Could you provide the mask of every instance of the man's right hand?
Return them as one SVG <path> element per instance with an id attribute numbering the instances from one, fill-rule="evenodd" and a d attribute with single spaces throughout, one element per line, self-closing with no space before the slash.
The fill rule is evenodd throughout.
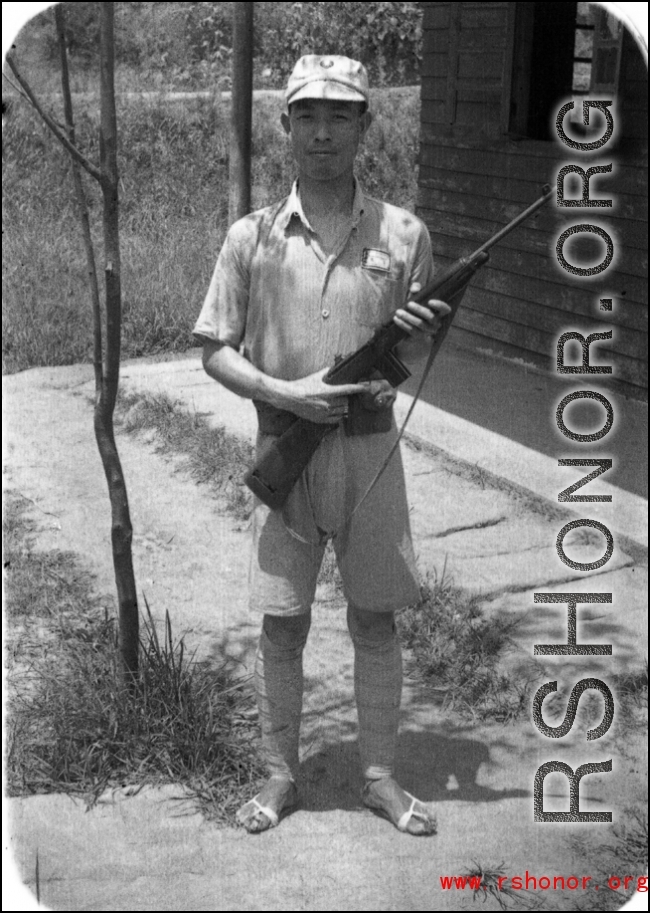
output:
<path id="1" fill-rule="evenodd" d="M 207 340 L 204 346 L 203 364 L 207 373 L 237 395 L 252 399 L 262 400 L 278 408 L 287 410 L 298 416 L 317 423 L 337 424 L 347 412 L 348 396 L 368 391 L 369 383 L 337 385 L 326 384 L 323 380 L 329 369 L 325 368 L 309 376 L 293 381 L 278 379 L 265 374 L 255 367 L 238 351 L 229 345 Z"/>
<path id="2" fill-rule="evenodd" d="M 274 379 L 272 405 L 287 410 L 300 417 L 316 423 L 338 424 L 347 413 L 349 396 L 367 391 L 369 383 L 334 385 L 326 384 L 323 379 L 330 369 L 326 368 L 306 377 L 292 381 Z"/>

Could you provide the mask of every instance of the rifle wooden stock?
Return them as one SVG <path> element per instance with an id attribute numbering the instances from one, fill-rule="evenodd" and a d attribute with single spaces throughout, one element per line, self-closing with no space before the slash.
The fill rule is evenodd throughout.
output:
<path id="1" fill-rule="evenodd" d="M 254 467 L 244 477 L 245 483 L 261 501 L 273 509 L 280 509 L 325 435 L 335 429 L 337 425 L 316 423 L 297 417 L 295 422 L 263 451 Z M 395 347 L 410 335 L 391 320 L 379 328 L 368 342 L 351 354 L 337 361 L 324 378 L 325 383 L 334 385 L 355 383 L 366 379 L 376 370 L 395 388 L 411 375 L 394 352 Z M 441 325 L 432 342 L 432 359 L 437 354 L 453 321 L 466 289 L 475 272 L 489 260 L 488 249 L 525 220 L 551 197 L 553 192 L 544 188 L 544 195 L 470 255 L 455 262 L 418 294 L 415 300 L 424 303 L 435 298 L 447 302 L 452 309 L 442 320 Z"/>
<path id="2" fill-rule="evenodd" d="M 292 489 L 325 435 L 336 428 L 335 424 L 314 423 L 297 417 L 295 422 L 280 436 L 272 440 L 270 444 L 261 454 L 257 463 L 244 477 L 245 483 L 261 501 L 274 510 L 282 507 Z"/>

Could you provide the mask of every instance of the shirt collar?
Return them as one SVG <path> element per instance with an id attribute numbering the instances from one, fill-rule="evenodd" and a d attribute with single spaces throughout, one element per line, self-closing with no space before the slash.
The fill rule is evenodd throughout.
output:
<path id="1" fill-rule="evenodd" d="M 303 224 L 309 231 L 313 230 L 304 212 L 301 202 L 299 192 L 298 180 L 296 180 L 293 185 L 289 196 L 280 216 L 280 224 L 283 229 L 287 228 L 293 218 L 299 218 Z M 352 210 L 352 223 L 353 227 L 357 225 L 364 213 L 365 207 L 365 198 L 360 184 L 355 177 L 354 182 L 355 187 Z"/>

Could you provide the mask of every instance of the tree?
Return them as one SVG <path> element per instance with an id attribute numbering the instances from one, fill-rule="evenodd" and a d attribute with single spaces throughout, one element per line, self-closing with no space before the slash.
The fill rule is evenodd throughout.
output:
<path id="1" fill-rule="evenodd" d="M 94 360 L 95 386 L 94 431 L 107 482 L 111 507 L 111 543 L 118 602 L 118 640 L 120 671 L 123 682 L 128 685 L 134 681 L 138 670 L 139 626 L 137 596 L 132 557 L 132 528 L 125 479 L 114 436 L 113 418 L 119 383 L 122 304 L 121 300 L 117 149 L 117 124 L 114 83 L 115 40 L 114 35 L 114 2 L 97 3 L 100 20 L 100 163 L 98 168 L 85 157 L 76 144 L 71 96 L 69 82 L 63 4 L 58 4 L 55 12 L 61 64 L 61 73 L 66 129 L 62 129 L 36 98 L 28 83 L 20 73 L 12 54 L 8 55 L 7 62 L 23 92 L 57 139 L 69 153 L 73 162 L 73 177 L 88 268 L 89 284 L 94 326 Z M 105 314 L 106 329 L 104 346 L 101 324 L 101 309 L 95 257 L 90 233 L 88 213 L 81 177 L 81 167 L 99 183 L 103 200 L 103 235 Z"/>

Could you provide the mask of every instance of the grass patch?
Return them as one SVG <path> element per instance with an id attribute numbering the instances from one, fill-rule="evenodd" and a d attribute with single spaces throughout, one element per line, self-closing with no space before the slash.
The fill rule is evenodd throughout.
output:
<path id="1" fill-rule="evenodd" d="M 613 826 L 614 842 L 605 846 L 607 865 L 605 883 L 608 889 L 608 897 L 605 906 L 600 909 L 620 909 L 622 895 L 626 900 L 637 886 L 647 888 L 648 856 L 648 816 L 647 807 L 641 808 L 631 808 L 626 810 L 626 818 L 623 824 Z M 618 889 L 614 883 L 610 883 L 610 879 L 613 875 L 623 881 L 624 875 L 631 875 L 635 878 L 626 890 L 623 883 Z"/>
<path id="2" fill-rule="evenodd" d="M 473 891 L 473 900 L 493 898 L 502 910 L 531 909 L 597 911 L 619 910 L 638 888 L 647 890 L 648 850 L 648 824 L 647 807 L 625 808 L 625 823 L 613 826 L 609 843 L 589 843 L 577 837 L 567 839 L 567 859 L 580 860 L 582 873 L 590 873 L 592 878 L 585 889 L 577 890 L 567 887 L 566 882 L 571 875 L 583 877 L 575 868 L 548 876 L 553 886 L 557 877 L 564 879 L 565 888 L 560 880 L 551 891 L 541 889 L 522 890 L 512 888 L 513 872 L 507 870 L 504 860 L 497 865 L 487 864 L 474 860 L 464 874 L 468 885 Z M 516 875 L 523 880 L 521 871 Z"/>
<path id="3" fill-rule="evenodd" d="M 584 871 L 593 874 L 586 892 L 572 892 L 572 896 L 563 895 L 567 902 L 563 909 L 587 911 L 601 911 L 620 910 L 636 889 L 647 890 L 648 852 L 648 828 L 647 799 L 644 803 L 641 783 L 639 783 L 639 806 L 625 809 L 623 813 L 623 823 L 613 825 L 609 842 L 598 841 L 586 845 L 584 839 L 572 838 L 567 843 L 569 853 L 576 858 L 581 858 Z"/>
<path id="4" fill-rule="evenodd" d="M 6 617 L 14 629 L 35 619 L 52 617 L 55 610 L 60 613 L 71 614 L 86 600 L 91 601 L 92 578 L 78 563 L 74 554 L 57 550 L 42 552 L 32 550 L 33 537 L 36 527 L 25 514 L 28 501 L 10 493 L 6 499 L 3 523 L 4 569 L 7 579 Z M 101 605 L 100 600 L 94 600 L 94 605 Z"/>
<path id="5" fill-rule="evenodd" d="M 645 666 L 637 669 L 631 669 L 613 676 L 611 680 L 616 692 L 618 702 L 621 706 L 623 717 L 626 722 L 634 722 L 639 721 L 643 718 L 647 725 L 648 697 L 648 665 L 646 660 Z"/>
<path id="6" fill-rule="evenodd" d="M 184 351 L 196 344 L 191 333 L 203 301 L 228 224 L 228 148 L 230 104 L 218 94 L 172 101 L 162 93 L 150 97 L 118 98 L 121 246 L 123 306 L 123 357 Z M 61 365 L 92 361 L 92 324 L 82 240 L 75 209 L 69 158 L 24 100 L 12 95 L 3 133 L 3 372 L 10 373 L 41 365 Z M 412 210 L 416 198 L 420 100 L 418 88 L 373 91 L 375 120 L 358 158 L 358 175 L 367 192 Z M 253 121 L 252 205 L 255 210 L 288 195 L 295 172 L 287 138 L 280 125 L 282 98 L 255 97 Z M 98 162 L 98 101 L 79 102 L 76 113 L 78 142 L 85 156 Z M 101 196 L 95 183 L 84 175 L 96 251 L 101 251 Z M 63 121 L 60 97 L 51 101 L 56 118 Z"/>
<path id="7" fill-rule="evenodd" d="M 159 636 L 147 608 L 140 650 L 140 672 L 135 695 L 126 695 L 119 685 L 116 660 L 116 623 L 107 606 L 92 593 L 92 579 L 69 553 L 35 551 L 29 534 L 34 530 L 24 516 L 24 506 L 16 497 L 7 497 L 4 517 L 8 660 L 7 787 L 10 795 L 63 791 L 80 794 L 92 805 L 107 788 L 148 784 L 181 784 L 196 798 L 207 817 L 227 822 L 262 775 L 256 749 L 251 698 L 245 681 L 236 679 L 229 667 L 194 661 L 187 653 L 183 639 L 174 639 L 168 615 L 163 636 Z"/>
<path id="8" fill-rule="evenodd" d="M 514 890 L 507 886 L 507 882 L 503 882 L 499 888 L 499 879 L 506 877 L 504 860 L 497 864 L 485 864 L 473 859 L 471 867 L 464 872 L 464 876 L 473 892 L 473 900 L 480 898 L 484 904 L 489 897 L 493 898 L 502 910 L 507 910 L 513 904 L 520 908 L 532 907 L 527 894 L 522 896 L 522 892 Z"/>
<path id="9" fill-rule="evenodd" d="M 124 431 L 132 435 L 150 431 L 155 432 L 157 452 L 167 456 L 178 455 L 186 457 L 180 467 L 189 473 L 197 483 L 209 485 L 220 500 L 227 511 L 240 521 L 248 519 L 252 510 L 253 496 L 242 480 L 245 470 L 253 462 L 254 450 L 251 444 L 227 432 L 222 426 L 212 427 L 203 416 L 189 411 L 165 394 L 136 393 L 121 395 L 119 401 L 119 420 Z"/>
<path id="10" fill-rule="evenodd" d="M 402 642 L 411 653 L 416 674 L 439 699 L 445 708 L 469 714 L 482 720 L 493 719 L 504 722 L 515 719 L 529 710 L 528 689 L 499 668 L 499 661 L 508 645 L 512 643 L 511 635 L 519 620 L 510 614 L 496 613 L 486 617 L 481 606 L 481 599 L 456 586 L 443 568 L 442 576 L 428 577 L 422 585 L 420 602 L 398 614 L 398 628 Z"/>

